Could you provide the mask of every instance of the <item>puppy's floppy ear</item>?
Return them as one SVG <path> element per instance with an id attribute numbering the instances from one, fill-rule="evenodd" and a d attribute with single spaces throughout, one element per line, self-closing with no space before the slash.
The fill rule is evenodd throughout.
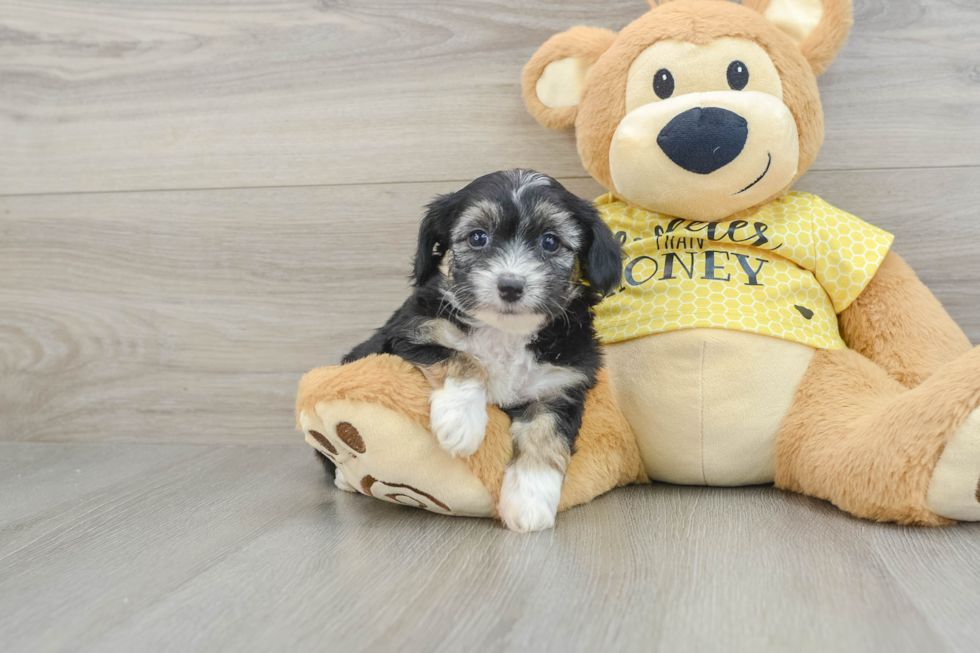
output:
<path id="1" fill-rule="evenodd" d="M 438 272 L 439 266 L 449 247 L 451 226 L 455 218 L 460 199 L 459 192 L 437 196 L 426 208 L 426 212 L 420 224 L 417 249 L 414 262 L 413 280 L 414 286 L 422 285 Z"/>
<path id="2" fill-rule="evenodd" d="M 592 66 L 617 38 L 615 33 L 605 29 L 580 26 L 553 36 L 541 46 L 524 67 L 522 75 L 522 91 L 527 106 L 530 112 L 541 125 L 553 129 L 566 129 L 574 124 L 587 73 Z"/>
<path id="3" fill-rule="evenodd" d="M 772 23 L 796 42 L 816 75 L 822 74 L 834 59 L 842 48 L 853 22 L 853 11 L 852 0 L 743 0 L 742 5 L 760 12 Z"/>
<path id="4" fill-rule="evenodd" d="M 571 206 L 575 218 L 583 230 L 583 244 L 578 254 L 583 276 L 593 290 L 601 297 L 606 296 L 618 287 L 622 280 L 623 254 L 621 246 L 609 228 L 602 219 L 592 203 L 575 196 Z"/>

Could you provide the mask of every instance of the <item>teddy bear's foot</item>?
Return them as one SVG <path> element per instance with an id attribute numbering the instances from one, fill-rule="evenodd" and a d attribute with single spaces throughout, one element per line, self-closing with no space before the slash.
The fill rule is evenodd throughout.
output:
<path id="1" fill-rule="evenodd" d="M 335 484 L 340 489 L 359 493 L 389 502 L 416 507 L 443 514 L 490 517 L 494 514 L 493 501 L 489 492 L 463 461 L 445 452 L 427 429 L 398 412 L 372 403 L 342 400 L 315 403 L 315 410 L 301 409 L 298 419 L 307 442 L 336 465 Z"/>
<path id="2" fill-rule="evenodd" d="M 929 508 L 941 516 L 960 521 L 980 521 L 980 408 L 973 411 L 963 424 L 953 433 L 946 445 L 933 471 L 928 493 Z"/>

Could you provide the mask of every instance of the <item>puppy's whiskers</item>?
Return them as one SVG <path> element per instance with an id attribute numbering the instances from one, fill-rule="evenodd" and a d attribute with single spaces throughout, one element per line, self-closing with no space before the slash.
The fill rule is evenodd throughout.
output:
<path id="1" fill-rule="evenodd" d="M 445 310 L 446 307 L 457 308 L 457 304 L 456 299 L 452 291 L 448 289 L 443 289 L 441 292 L 436 312 L 437 316 L 442 317 L 446 315 Z"/>

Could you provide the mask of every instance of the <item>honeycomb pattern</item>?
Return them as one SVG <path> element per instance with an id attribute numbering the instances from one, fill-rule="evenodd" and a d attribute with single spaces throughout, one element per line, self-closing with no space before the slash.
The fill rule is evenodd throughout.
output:
<path id="1" fill-rule="evenodd" d="M 793 192 L 755 211 L 738 213 L 729 221 L 713 224 L 679 219 L 633 207 L 607 194 L 596 199 L 596 206 L 627 251 L 623 286 L 597 308 L 597 326 L 603 342 L 616 342 L 651 334 L 690 328 L 724 328 L 772 336 L 824 349 L 844 349 L 836 317 L 863 291 L 890 248 L 893 236 L 806 193 Z"/>

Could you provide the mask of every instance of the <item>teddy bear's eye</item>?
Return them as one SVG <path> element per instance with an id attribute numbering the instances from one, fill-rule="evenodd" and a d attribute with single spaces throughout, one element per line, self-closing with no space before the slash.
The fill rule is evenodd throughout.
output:
<path id="1" fill-rule="evenodd" d="M 742 61 L 736 60 L 730 63 L 727 72 L 727 78 L 729 86 L 734 90 L 739 91 L 743 89 L 747 86 L 749 79 L 749 72 L 747 67 Z"/>
<path id="2" fill-rule="evenodd" d="M 657 96 L 662 99 L 667 99 L 673 94 L 675 86 L 674 78 L 668 69 L 660 69 L 655 74 L 653 82 L 653 89 Z"/>

